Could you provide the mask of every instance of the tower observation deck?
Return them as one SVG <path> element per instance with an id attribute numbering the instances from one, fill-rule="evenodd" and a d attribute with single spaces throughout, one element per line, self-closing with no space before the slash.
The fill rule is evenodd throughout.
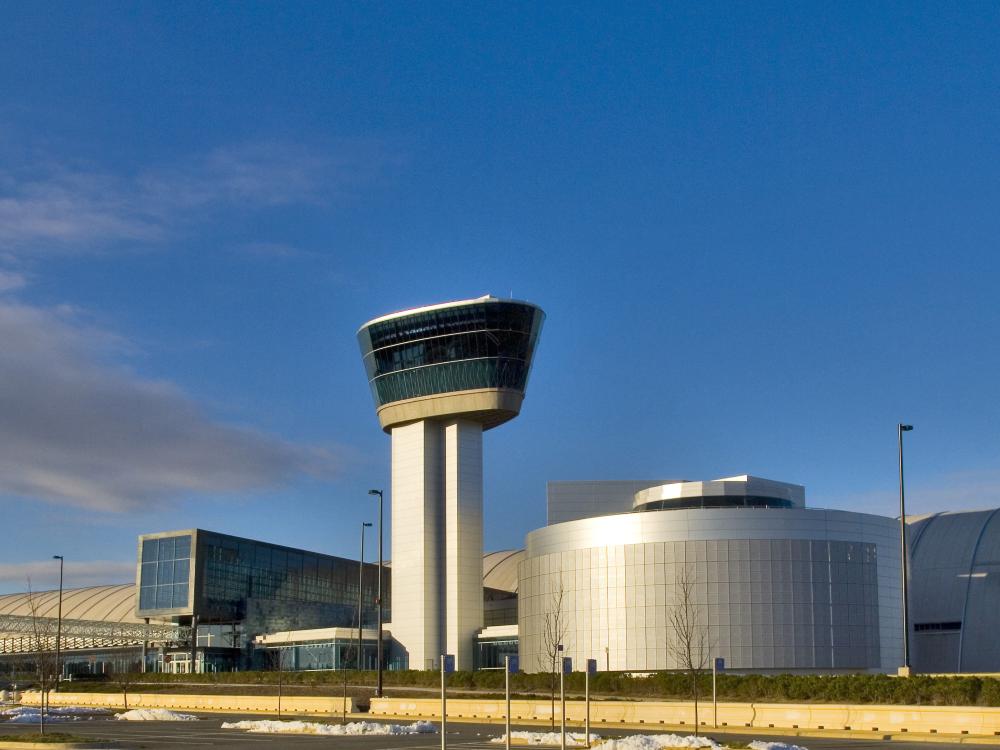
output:
<path id="1" fill-rule="evenodd" d="M 475 637 L 483 625 L 482 574 L 482 433 L 518 416 L 545 313 L 532 303 L 487 297 L 411 309 L 379 317 L 360 327 L 358 338 L 380 425 L 392 438 L 392 493 L 393 635 L 412 669 L 435 669 L 440 653 L 454 653 L 457 669 L 471 669 Z"/>

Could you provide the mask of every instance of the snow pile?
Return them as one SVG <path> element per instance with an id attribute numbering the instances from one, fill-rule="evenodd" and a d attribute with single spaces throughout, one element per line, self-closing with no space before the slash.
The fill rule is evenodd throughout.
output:
<path id="1" fill-rule="evenodd" d="M 255 720 L 251 721 L 227 722 L 222 724 L 222 729 L 240 729 L 254 733 L 287 734 L 340 735 L 404 735 L 436 732 L 435 726 L 431 722 L 419 721 L 409 725 L 383 724 L 372 722 L 353 722 L 345 725 L 298 721 Z"/>
<path id="2" fill-rule="evenodd" d="M 35 724 L 40 723 L 40 709 L 27 707 L 19 707 L 3 711 L 0 716 L 9 717 L 7 723 L 16 724 Z M 65 714 L 60 714 L 52 712 L 46 712 L 45 717 L 46 723 L 67 722 L 77 721 L 81 717 Z"/>
<path id="3" fill-rule="evenodd" d="M 656 734 L 654 735 L 634 735 L 618 739 L 609 740 L 595 747 L 595 750 L 659 750 L 663 748 L 708 748 L 712 750 L 725 750 L 725 745 L 721 745 L 714 740 L 703 736 L 696 737 L 671 734 Z M 759 741 L 753 741 L 748 744 L 750 750 L 808 750 L 804 747 L 777 742 Z M 514 733 L 515 738 L 519 733 Z"/>
<path id="4" fill-rule="evenodd" d="M 617 739 L 611 739 L 597 746 L 601 750 L 658 750 L 662 748 L 710 748 L 714 750 L 721 750 L 721 746 L 713 740 L 703 736 L 684 736 L 673 734 L 658 734 L 654 735 L 634 735 Z"/>
<path id="5" fill-rule="evenodd" d="M 126 712 L 114 715 L 117 720 L 131 721 L 195 721 L 199 718 L 193 715 L 174 712 L 166 709 L 135 709 Z"/>
<path id="6" fill-rule="evenodd" d="M 100 708 L 76 706 L 50 707 L 46 711 L 46 716 L 62 716 L 75 715 L 98 714 L 105 714 L 109 713 L 106 709 Z M 0 716 L 16 716 L 28 712 L 33 713 L 37 719 L 40 709 L 33 707 L 16 707 L 0 711 Z"/>
<path id="7" fill-rule="evenodd" d="M 511 736 L 512 741 L 518 741 L 525 742 L 530 745 L 561 745 L 561 732 L 544 732 L 512 731 Z M 586 745 L 586 736 L 582 733 L 573 733 L 567 732 L 566 737 L 567 747 L 581 747 Z M 506 734 L 491 739 L 492 743 L 502 744 L 506 742 Z M 599 735 L 591 733 L 590 737 L 592 743 L 601 739 Z"/>

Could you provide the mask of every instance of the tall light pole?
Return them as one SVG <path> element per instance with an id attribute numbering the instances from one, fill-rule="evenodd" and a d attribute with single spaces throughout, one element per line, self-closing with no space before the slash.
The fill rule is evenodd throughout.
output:
<path id="1" fill-rule="evenodd" d="M 61 667 L 61 624 L 63 584 L 64 557 L 60 555 L 54 555 L 52 559 L 58 559 L 60 564 L 58 604 L 56 646 L 56 684 L 55 689 L 58 693 L 59 682 L 62 674 Z"/>
<path id="2" fill-rule="evenodd" d="M 362 592 L 363 588 L 364 543 L 365 539 L 365 529 L 373 525 L 368 522 L 363 522 L 361 529 L 361 542 L 359 566 L 359 581 L 358 604 L 358 638 L 357 669 L 361 671 L 362 638 L 363 604 Z"/>
<path id="3" fill-rule="evenodd" d="M 903 438 L 903 433 L 912 430 L 914 426 L 898 423 L 898 455 L 899 477 L 900 523 L 901 567 L 902 571 L 901 582 L 902 605 L 903 645 L 903 666 L 902 673 L 908 676 L 910 667 L 909 650 L 908 595 L 908 560 L 906 534 L 905 496 L 904 487 Z"/>
<path id="4" fill-rule="evenodd" d="M 372 496 L 377 496 L 379 503 L 378 526 L 378 571 L 377 604 L 377 679 L 375 697 L 382 697 L 383 691 L 383 592 L 382 588 L 383 570 L 383 490 L 372 489 L 367 493 Z"/>

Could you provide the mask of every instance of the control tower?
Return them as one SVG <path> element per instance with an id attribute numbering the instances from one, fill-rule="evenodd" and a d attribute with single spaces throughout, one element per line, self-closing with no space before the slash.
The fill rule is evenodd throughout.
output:
<path id="1" fill-rule="evenodd" d="M 534 351 L 544 318 L 543 310 L 530 303 L 487 296 L 392 313 L 367 322 L 357 333 L 381 428 L 391 436 L 392 566 L 392 635 L 404 650 L 410 669 L 433 669 L 441 653 L 455 653 L 457 670 L 472 670 L 475 637 L 483 625 L 482 563 L 483 528 L 482 432 L 517 417 L 523 400 Z"/>

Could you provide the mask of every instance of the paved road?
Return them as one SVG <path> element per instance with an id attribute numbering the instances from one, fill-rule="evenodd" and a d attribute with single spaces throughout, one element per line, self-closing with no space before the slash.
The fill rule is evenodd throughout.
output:
<path id="1" fill-rule="evenodd" d="M 203 715 L 198 722 L 122 722 L 105 719 L 95 719 L 49 726 L 52 731 L 65 731 L 103 741 L 114 741 L 117 749 L 142 748 L 146 750 L 181 749 L 187 747 L 217 747 L 222 750 L 311 747 L 315 749 L 335 747 L 339 750 L 440 750 L 440 738 L 438 734 L 390 736 L 310 736 L 249 734 L 239 730 L 221 729 L 222 722 L 261 717 L 210 715 Z M 894 744 L 897 750 L 968 750 L 968 745 L 941 743 L 891 743 L 879 740 L 819 738 L 776 738 L 777 741 L 798 743 L 812 750 L 884 750 Z M 447 746 L 456 750 L 502 750 L 503 745 L 489 743 L 490 738 L 502 735 L 502 726 L 456 723 L 448 725 Z M 37 733 L 37 726 L 0 725 L 0 740 L 7 734 Z M 604 728 L 593 728 L 604 737 L 617 737 L 639 733 L 635 730 L 608 730 Z M 719 738 L 744 742 L 762 739 L 760 735 L 727 734 Z M 539 731 L 539 726 L 522 728 Z"/>

